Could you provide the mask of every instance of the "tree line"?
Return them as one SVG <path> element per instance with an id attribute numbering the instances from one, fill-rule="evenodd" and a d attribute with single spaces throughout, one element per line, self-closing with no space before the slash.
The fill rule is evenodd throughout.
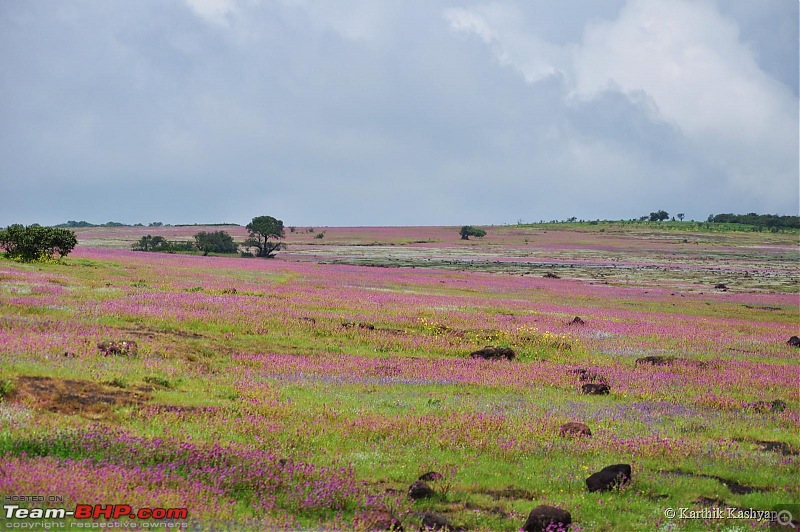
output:
<path id="1" fill-rule="evenodd" d="M 162 236 L 145 235 L 137 242 L 132 245 L 132 250 L 137 251 L 162 252 L 170 253 L 199 251 L 206 255 L 213 253 L 229 254 L 238 252 L 240 247 L 246 248 L 241 255 L 268 258 L 273 257 L 275 252 L 286 246 L 280 240 L 285 237 L 283 221 L 270 216 L 254 217 L 247 227 L 249 238 L 243 242 L 237 243 L 229 233 L 223 230 L 210 232 L 202 231 L 193 236 L 194 241 L 169 241 Z M 255 254 L 249 250 L 255 248 Z"/>
<path id="2" fill-rule="evenodd" d="M 711 223 L 729 223 L 744 224 L 759 227 L 765 227 L 771 230 L 777 230 L 785 228 L 800 228 L 800 216 L 776 215 L 751 213 L 745 214 L 738 214 L 727 213 L 725 214 L 709 215 L 707 221 Z"/>

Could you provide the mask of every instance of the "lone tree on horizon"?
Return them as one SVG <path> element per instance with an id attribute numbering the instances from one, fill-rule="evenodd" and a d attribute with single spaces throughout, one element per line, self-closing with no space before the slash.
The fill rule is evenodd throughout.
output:
<path id="1" fill-rule="evenodd" d="M 256 256 L 260 257 L 269 258 L 273 256 L 274 252 L 285 247 L 283 243 L 279 242 L 271 242 L 270 239 L 282 239 L 285 235 L 283 221 L 270 216 L 259 216 L 254 218 L 246 227 L 249 233 L 250 238 L 245 242 L 246 246 L 254 247 L 258 249 Z"/>
<path id="2" fill-rule="evenodd" d="M 480 238 L 484 237 L 486 234 L 485 230 L 471 226 L 463 226 L 460 231 L 461 239 L 468 240 L 470 236 L 474 236 Z"/>

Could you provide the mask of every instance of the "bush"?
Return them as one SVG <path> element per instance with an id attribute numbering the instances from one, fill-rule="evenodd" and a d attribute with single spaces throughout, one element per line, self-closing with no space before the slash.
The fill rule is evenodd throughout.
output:
<path id="1" fill-rule="evenodd" d="M 8 257 L 20 259 L 27 262 L 31 261 L 51 259 L 57 253 L 60 257 L 64 257 L 72 251 L 77 244 L 77 239 L 72 231 L 65 229 L 49 227 L 43 227 L 36 224 L 29 226 L 24 226 L 20 224 L 14 224 L 3 230 L 0 230 L 0 248 L 4 249 Z"/>
<path id="2" fill-rule="evenodd" d="M 195 251 L 195 243 L 188 241 L 168 241 L 162 236 L 145 235 L 130 247 L 134 251 L 163 252 L 170 253 Z"/>
<path id="3" fill-rule="evenodd" d="M 220 231 L 222 230 L 209 233 L 204 231 L 194 234 L 195 243 L 196 247 L 206 255 L 211 252 L 218 253 L 235 253 L 238 248 L 231 235 L 225 231 Z"/>

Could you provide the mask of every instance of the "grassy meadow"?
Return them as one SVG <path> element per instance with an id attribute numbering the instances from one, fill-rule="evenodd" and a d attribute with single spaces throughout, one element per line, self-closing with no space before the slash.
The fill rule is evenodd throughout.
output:
<path id="1" fill-rule="evenodd" d="M 487 237 L 462 241 L 454 227 L 356 228 L 299 228 L 286 231 L 288 249 L 269 259 L 133 252 L 129 246 L 146 233 L 187 240 L 204 226 L 77 229 L 80 245 L 62 261 L 27 264 L 0 258 L 0 495 L 62 496 L 68 509 L 77 504 L 129 504 L 136 507 L 188 508 L 188 526 L 200 529 L 371 529 L 380 515 L 394 515 L 406 530 L 418 530 L 424 512 L 433 512 L 468 530 L 519 530 L 532 508 L 543 503 L 570 511 L 574 530 L 747 530 L 770 526 L 754 520 L 666 518 L 666 508 L 732 508 L 770 510 L 780 504 L 800 504 L 800 351 L 786 342 L 800 331 L 800 268 L 797 233 L 738 232 L 609 223 L 486 227 Z M 607 465 L 630 463 L 634 474 L 627 487 L 590 494 L 584 479 Z M 438 471 L 433 497 L 412 501 L 407 489 L 422 473 Z M 488 345 L 514 349 L 515 360 L 474 360 L 469 353 Z M 592 437 L 561 436 L 559 427 L 571 421 L 589 425 Z M 611 393 L 597 396 L 580 393 L 585 382 L 607 382 Z M 136 346 L 111 353 L 97 345 L 123 341 Z M 243 227 L 223 227 L 241 241 L 247 234 Z M 664 365 L 636 363 L 647 356 L 664 358 Z"/>

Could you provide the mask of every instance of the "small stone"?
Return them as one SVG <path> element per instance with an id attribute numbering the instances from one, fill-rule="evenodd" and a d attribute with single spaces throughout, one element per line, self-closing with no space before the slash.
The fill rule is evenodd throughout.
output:
<path id="1" fill-rule="evenodd" d="M 98 349 L 106 356 L 118 356 L 135 357 L 138 352 L 138 347 L 135 341 L 122 340 L 120 341 L 105 341 L 98 344 Z"/>
<path id="2" fill-rule="evenodd" d="M 429 530 L 452 532 L 463 531 L 463 528 L 457 527 L 449 520 L 445 517 L 431 512 L 426 512 L 423 516 L 420 530 L 424 531 Z"/>
<path id="3" fill-rule="evenodd" d="M 589 383 L 582 385 L 581 390 L 582 394 L 595 395 L 606 395 L 610 393 L 610 388 L 607 384 L 599 383 Z"/>
<path id="4" fill-rule="evenodd" d="M 560 434 L 562 437 L 571 436 L 582 436 L 591 437 L 592 435 L 590 428 L 586 425 L 582 423 L 574 422 L 570 422 L 560 426 Z"/>
<path id="5" fill-rule="evenodd" d="M 470 353 L 470 358 L 476 359 L 493 360 L 503 359 L 512 360 L 516 357 L 514 350 L 510 348 L 490 346 L 487 346 L 479 350 Z"/>
<path id="6" fill-rule="evenodd" d="M 561 531 L 565 531 L 569 529 L 571 522 L 571 516 L 569 512 L 558 508 L 546 505 L 541 505 L 534 508 L 530 513 L 522 528 L 523 531 L 528 532 Z"/>
<path id="7" fill-rule="evenodd" d="M 409 489 L 408 494 L 411 499 L 415 500 L 432 497 L 435 493 L 433 489 L 424 481 L 416 481 L 411 485 Z"/>

